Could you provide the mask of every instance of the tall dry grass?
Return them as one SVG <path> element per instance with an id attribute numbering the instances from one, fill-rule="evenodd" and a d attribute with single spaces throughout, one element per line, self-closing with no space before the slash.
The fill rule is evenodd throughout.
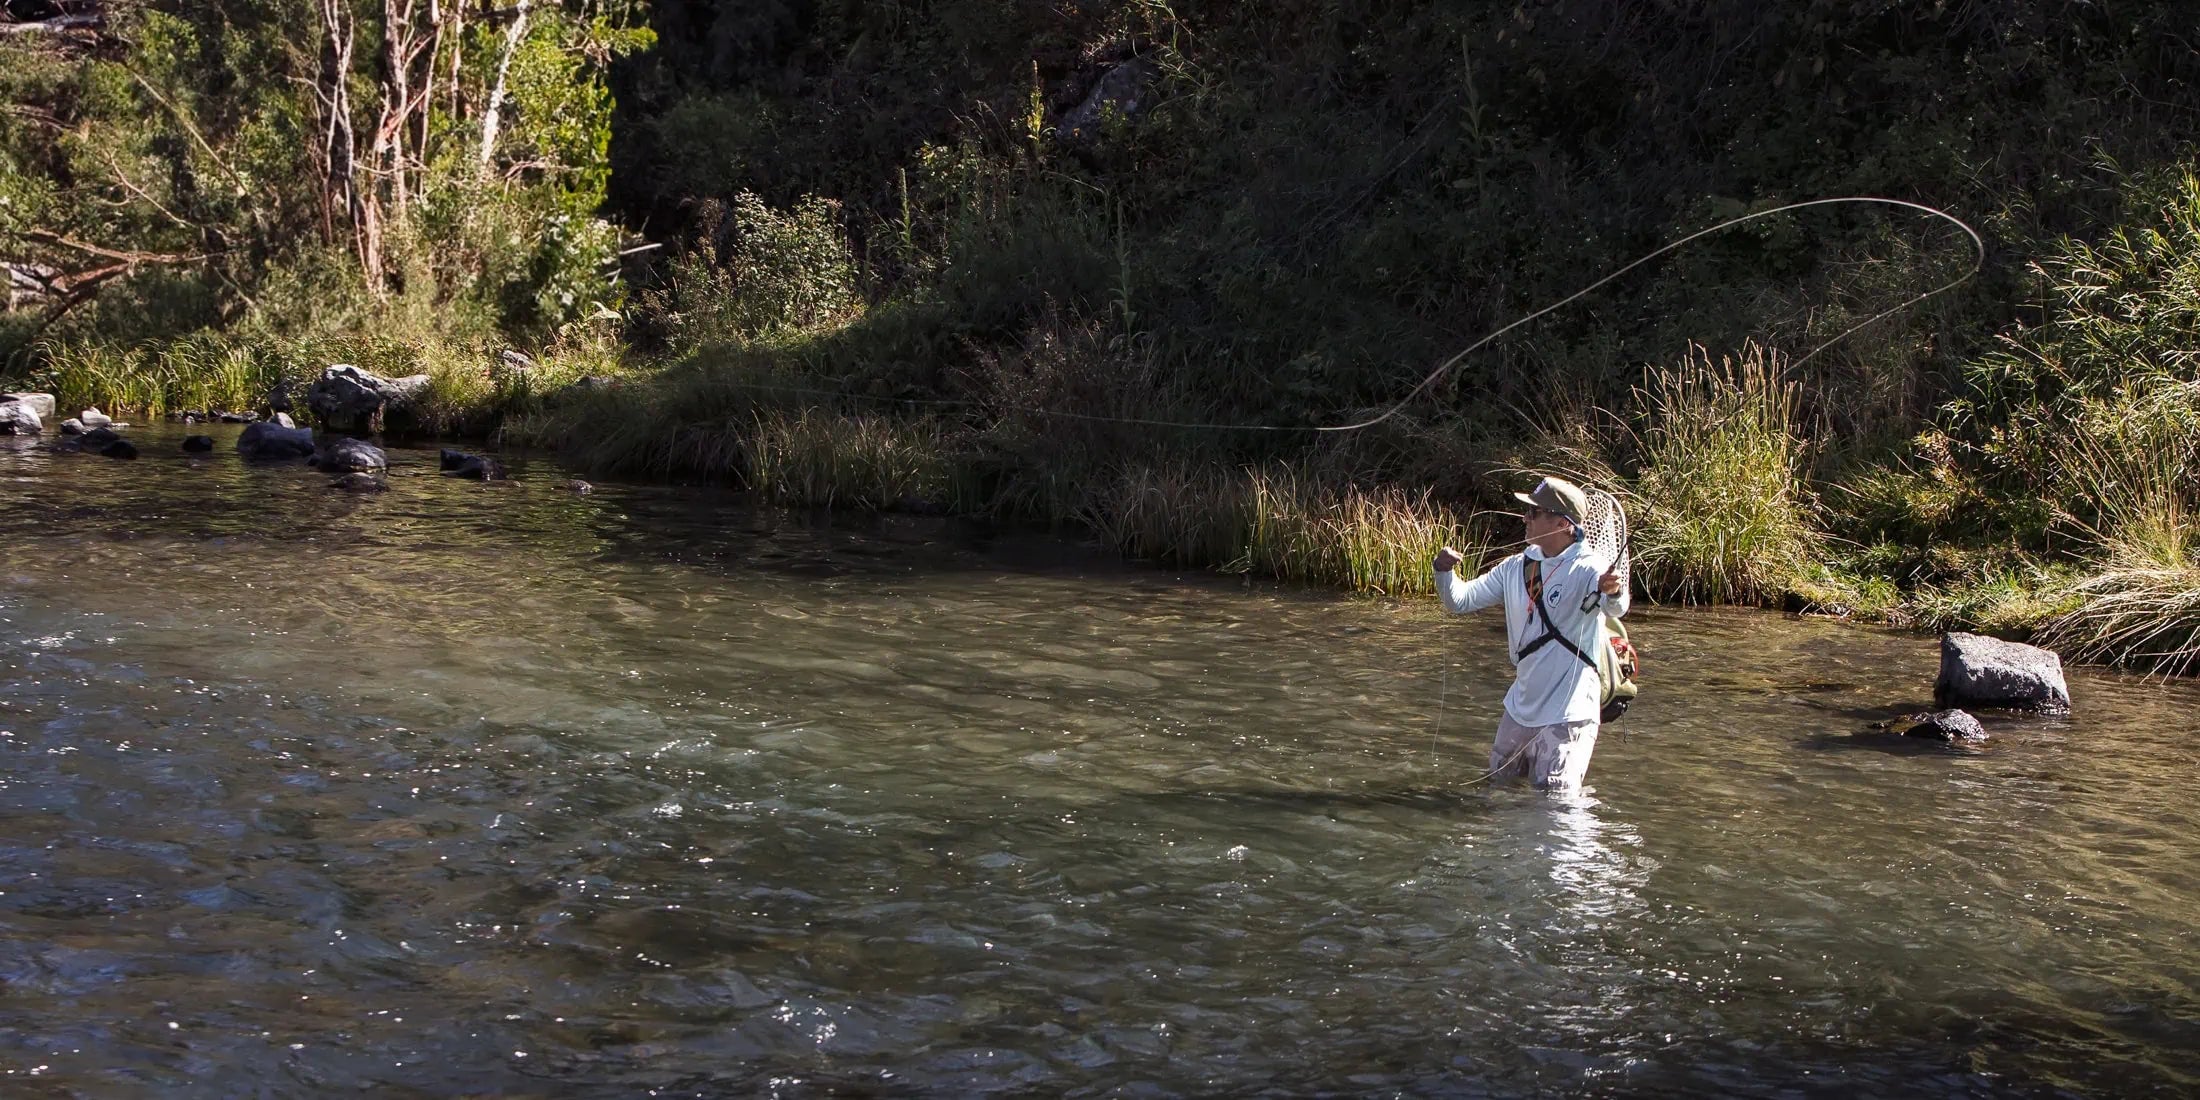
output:
<path id="1" fill-rule="evenodd" d="M 1635 393 L 1635 438 L 1641 462 L 1629 499 L 1633 555 L 1640 583 L 1654 598 L 1701 603 L 1769 603 L 1777 600 L 1812 570 L 1822 554 L 1823 538 L 1814 524 L 1815 503 L 1804 478 L 1807 445 L 1800 431 L 1798 388 L 1782 378 L 1780 356 L 1753 342 L 1737 355 L 1714 359 L 1699 346 L 1675 367 L 1652 369 Z"/>
<path id="2" fill-rule="evenodd" d="M 1476 558 L 1487 552 L 1458 518 L 1427 494 L 1336 485 L 1284 466 L 1201 468 L 1178 465 L 1128 467 L 1088 497 L 1077 518 L 1108 544 L 1135 558 L 1270 577 L 1293 583 L 1345 589 L 1363 594 L 1410 595 L 1432 591 L 1431 560 L 1443 545 L 1467 547 Z"/>

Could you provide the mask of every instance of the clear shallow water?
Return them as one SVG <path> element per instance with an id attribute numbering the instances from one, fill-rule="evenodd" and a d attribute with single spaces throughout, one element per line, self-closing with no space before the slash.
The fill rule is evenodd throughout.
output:
<path id="1" fill-rule="evenodd" d="M 1892 751 L 1851 737 L 1876 716 L 1923 703 L 1938 657 L 1933 639 L 1750 613 L 1640 613 L 1646 698 L 1599 748 L 1585 799 L 1477 787 L 1506 674 L 1495 620 L 1442 620 L 1430 602 L 1352 601 L 1126 568 L 1052 544 L 922 519 L 822 520 L 753 511 L 707 491 L 609 486 L 577 498 L 540 462 L 501 488 L 435 477 L 433 452 L 396 452 L 390 494 L 348 497 L 308 469 L 175 453 L 179 432 L 140 431 L 140 462 L 0 448 L 0 1094 L 13 1095 L 955 1095 L 2184 1095 L 2200 1089 L 2196 689 L 2079 669 L 2074 720 L 1999 724 L 1986 752 Z"/>

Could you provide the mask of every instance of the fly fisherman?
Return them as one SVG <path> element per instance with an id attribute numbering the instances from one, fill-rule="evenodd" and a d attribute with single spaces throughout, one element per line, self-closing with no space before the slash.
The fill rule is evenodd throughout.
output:
<path id="1" fill-rule="evenodd" d="M 1602 689 L 1595 661 L 1597 647 L 1605 645 L 1601 615 L 1624 616 L 1630 604 L 1617 569 L 1583 539 L 1581 524 L 1588 502 L 1581 488 L 1555 477 L 1545 477 L 1529 492 L 1514 495 L 1525 504 L 1526 547 L 1470 581 L 1453 572 L 1463 555 L 1447 545 L 1434 558 L 1436 588 L 1447 611 L 1460 615 L 1503 603 L 1515 679 L 1506 696 L 1490 759 L 1490 771 L 1527 775 L 1541 789 L 1579 790 L 1597 739 Z"/>

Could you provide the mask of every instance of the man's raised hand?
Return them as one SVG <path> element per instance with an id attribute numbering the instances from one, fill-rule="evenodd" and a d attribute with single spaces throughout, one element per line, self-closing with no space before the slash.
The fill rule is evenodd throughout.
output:
<path id="1" fill-rule="evenodd" d="M 1434 561 L 1434 570 L 1440 573 L 1452 571 L 1463 559 L 1463 555 L 1455 549 L 1447 545 L 1442 548 L 1436 555 Z"/>

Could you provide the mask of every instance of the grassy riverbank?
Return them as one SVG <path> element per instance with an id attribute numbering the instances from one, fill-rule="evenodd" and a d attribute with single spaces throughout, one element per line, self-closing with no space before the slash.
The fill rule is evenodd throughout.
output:
<path id="1" fill-rule="evenodd" d="M 5 377 L 128 413 L 257 404 L 278 378 L 299 387 L 331 361 L 434 379 L 420 417 L 429 429 L 545 446 L 602 473 L 734 482 L 790 504 L 958 511 L 1087 534 L 1140 559 L 1392 594 L 1420 591 L 1434 546 L 1513 539 L 1509 494 L 1533 470 L 1564 470 L 1627 499 L 1641 589 L 1660 600 L 1785 606 L 2047 639 L 2084 658 L 2190 672 L 2200 611 L 2194 485 L 2200 482 L 2200 63 L 2177 4 L 2062 10 L 2003 0 L 1916 9 L 1842 0 L 1802 8 L 1713 0 L 1646 21 L 1597 2 L 1216 5 L 1192 13 L 1141 0 L 1045 7 L 951 0 L 925 5 L 566 5 L 484 38 L 416 22 L 353 28 L 422 51 L 449 87 L 417 98 L 362 45 L 351 80 L 387 94 L 336 119 L 312 16 L 156 1 L 114 11 L 108 40 L 88 46 L 0 35 L 12 111 L 0 121 L 0 259 L 66 275 L 0 321 Z M 1821 207 L 1763 218 L 1694 243 L 1477 352 L 1393 417 L 1357 433 L 1311 432 L 1383 411 L 1463 346 L 1666 243 L 1724 219 L 1829 195 L 1886 195 L 1948 207 L 1981 233 L 1989 254 L 1976 279 L 1809 354 L 1840 332 L 1970 267 L 1970 240 L 1943 223 L 1890 207 Z M 579 399 L 548 398 L 584 374 L 624 380 Z M 400 135 L 337 157 L 331 133 Z"/>

